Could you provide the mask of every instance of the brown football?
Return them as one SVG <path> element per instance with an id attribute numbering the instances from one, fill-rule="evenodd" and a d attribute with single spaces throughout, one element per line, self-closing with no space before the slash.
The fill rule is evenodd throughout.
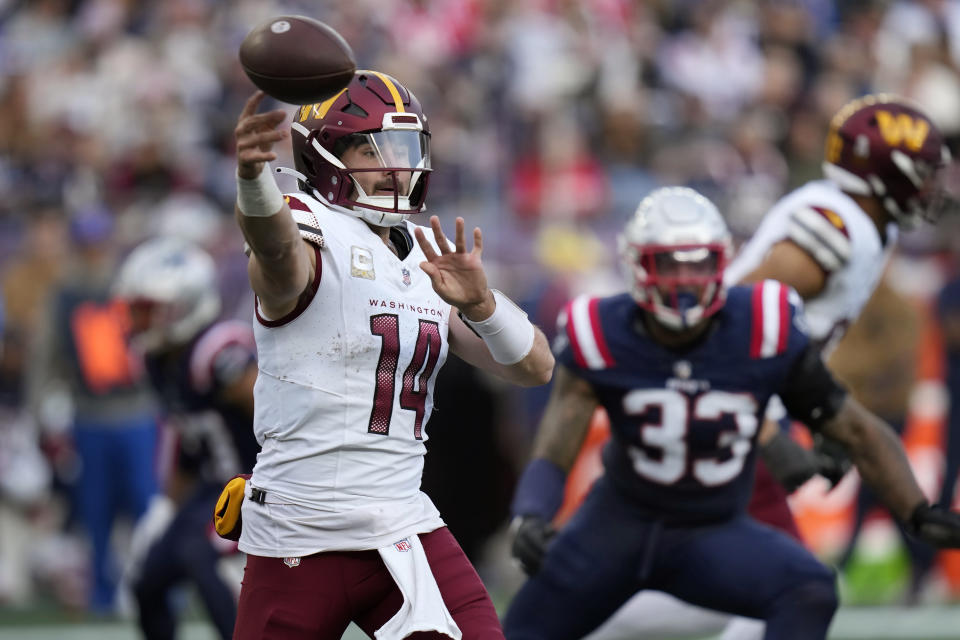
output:
<path id="1" fill-rule="evenodd" d="M 304 16 L 276 16 L 253 28 L 242 42 L 239 53 L 241 65 L 253 83 L 267 94 L 281 101 L 300 105 L 320 102 L 333 96 L 350 82 L 357 67 L 351 48 L 339 33 L 320 21 Z"/>

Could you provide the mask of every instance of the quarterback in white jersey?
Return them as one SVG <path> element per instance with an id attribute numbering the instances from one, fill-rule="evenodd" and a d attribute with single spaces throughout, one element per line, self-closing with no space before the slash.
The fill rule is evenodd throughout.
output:
<path id="1" fill-rule="evenodd" d="M 876 287 L 894 247 L 899 228 L 911 229 L 923 220 L 934 222 L 948 203 L 940 174 L 951 158 L 940 131 L 920 109 L 896 96 L 880 94 L 861 97 L 842 108 L 833 118 L 826 143 L 824 170 L 826 179 L 808 183 L 778 201 L 726 271 L 726 281 L 731 284 L 773 279 L 792 286 L 804 299 L 804 316 L 811 336 L 827 354 L 857 318 Z M 759 438 L 762 455 L 749 511 L 754 518 L 799 538 L 780 482 L 791 491 L 819 471 L 837 481 L 846 467 L 827 455 L 815 456 L 794 444 L 775 422 L 783 410 L 779 402 L 772 404 Z M 752 640 L 764 637 L 762 622 L 745 619 L 730 620 L 716 613 L 697 608 L 660 593 L 642 593 L 623 606 L 590 640 L 613 640 L 640 637 L 651 631 L 661 637 L 678 636 L 724 630 L 724 640 Z"/>
<path id="2" fill-rule="evenodd" d="M 238 171 L 237 219 L 250 248 L 249 275 L 257 299 L 255 329 L 260 373 L 254 391 L 256 436 L 262 448 L 251 478 L 232 495 L 226 491 L 218 510 L 218 524 L 235 520 L 241 549 L 248 557 L 234 638 L 336 638 L 352 620 L 373 638 L 400 638 L 419 631 L 455 638 L 503 638 L 496 612 L 481 582 L 420 485 L 435 379 L 449 352 L 510 382 L 528 386 L 549 382 L 554 362 L 544 336 L 506 296 L 488 287 L 481 261 L 482 233 L 474 228 L 472 250 L 467 248 L 463 220 L 458 218 L 453 242 L 447 240 L 435 215 L 426 229 L 407 219 L 422 211 L 430 169 L 429 129 L 417 98 L 392 77 L 373 71 L 357 71 L 349 85 L 326 102 L 300 107 L 290 128 L 299 192 L 282 197 L 265 162 L 275 159 L 271 146 L 286 137 L 282 110 L 257 114 L 260 92 L 248 101 L 237 125 Z"/>

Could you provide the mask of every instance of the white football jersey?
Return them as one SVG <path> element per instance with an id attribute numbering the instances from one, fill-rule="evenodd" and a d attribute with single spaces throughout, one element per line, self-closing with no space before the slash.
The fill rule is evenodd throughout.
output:
<path id="1" fill-rule="evenodd" d="M 896 241 L 897 227 L 892 223 L 887 230 L 887 241 L 885 247 L 871 218 L 831 181 L 822 180 L 809 183 L 783 197 L 764 218 L 758 229 L 726 270 L 724 279 L 730 284 L 736 284 L 760 264 L 773 245 L 785 239 L 791 240 L 807 251 L 820 265 L 828 275 L 824 289 L 820 294 L 804 303 L 805 315 L 811 337 L 828 353 L 857 317 L 877 286 Z"/>
<path id="2" fill-rule="evenodd" d="M 436 294 L 427 275 L 417 266 L 426 258 L 413 237 L 414 224 L 405 221 L 413 249 L 401 261 L 361 219 L 329 210 L 306 194 L 294 194 L 289 201 L 302 235 L 317 248 L 316 293 L 304 308 L 293 311 L 293 318 L 274 320 L 254 319 L 259 371 L 255 389 L 255 434 L 262 447 L 249 485 L 266 492 L 264 505 L 248 499 L 243 503 L 241 551 L 272 557 L 300 556 L 327 550 L 375 549 L 414 534 L 431 531 L 444 525 L 435 507 L 420 489 L 426 438 L 426 424 L 432 410 L 435 379 L 447 356 L 450 306 Z M 295 209 L 306 204 L 310 211 Z"/>

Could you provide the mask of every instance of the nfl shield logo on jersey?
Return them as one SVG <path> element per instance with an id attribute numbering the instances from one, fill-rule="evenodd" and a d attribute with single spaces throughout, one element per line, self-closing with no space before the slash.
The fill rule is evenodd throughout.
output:
<path id="1" fill-rule="evenodd" d="M 692 366 L 690 362 L 685 360 L 679 360 L 674 363 L 673 367 L 674 375 L 681 379 L 689 379 L 692 374 Z"/>
<path id="2" fill-rule="evenodd" d="M 412 282 L 411 277 L 410 271 L 406 267 L 402 267 L 401 271 L 402 275 L 402 281 L 405 286 L 410 286 Z"/>
<path id="3" fill-rule="evenodd" d="M 301 557 L 283 557 L 283 563 L 290 568 L 294 568 L 300 565 L 301 561 Z"/>
<path id="4" fill-rule="evenodd" d="M 412 545 L 410 543 L 406 538 L 394 543 L 396 549 L 401 552 L 407 552 L 412 549 Z"/>

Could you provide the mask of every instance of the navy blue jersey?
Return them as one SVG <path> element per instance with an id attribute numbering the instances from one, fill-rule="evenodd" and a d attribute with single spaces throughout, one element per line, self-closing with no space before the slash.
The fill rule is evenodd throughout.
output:
<path id="1" fill-rule="evenodd" d="M 151 382 L 161 398 L 164 408 L 175 424 L 179 425 L 181 442 L 177 465 L 189 471 L 200 472 L 213 466 L 219 475 L 252 471 L 259 449 L 253 433 L 252 414 L 224 400 L 222 391 L 241 376 L 256 359 L 256 350 L 251 326 L 238 321 L 224 321 L 212 325 L 200 333 L 189 343 L 176 351 L 147 357 L 145 363 Z M 228 434 L 229 443 L 218 437 L 218 428 L 207 419 L 210 413 L 216 414 Z"/>
<path id="2" fill-rule="evenodd" d="M 799 316 L 799 296 L 776 281 L 765 281 L 750 287 L 731 287 L 725 306 L 714 316 L 705 335 L 685 350 L 669 350 L 651 338 L 643 328 L 642 313 L 628 293 L 606 298 L 581 297 L 569 303 L 561 317 L 557 361 L 590 383 L 610 418 L 612 437 L 603 454 L 607 478 L 628 500 L 669 523 L 693 523 L 725 519 L 745 510 L 752 489 L 756 439 L 769 398 L 785 388 L 794 366 L 810 343 Z"/>
<path id="3" fill-rule="evenodd" d="M 938 313 L 942 316 L 960 309 L 960 277 L 947 282 L 938 294 L 937 307 Z"/>

